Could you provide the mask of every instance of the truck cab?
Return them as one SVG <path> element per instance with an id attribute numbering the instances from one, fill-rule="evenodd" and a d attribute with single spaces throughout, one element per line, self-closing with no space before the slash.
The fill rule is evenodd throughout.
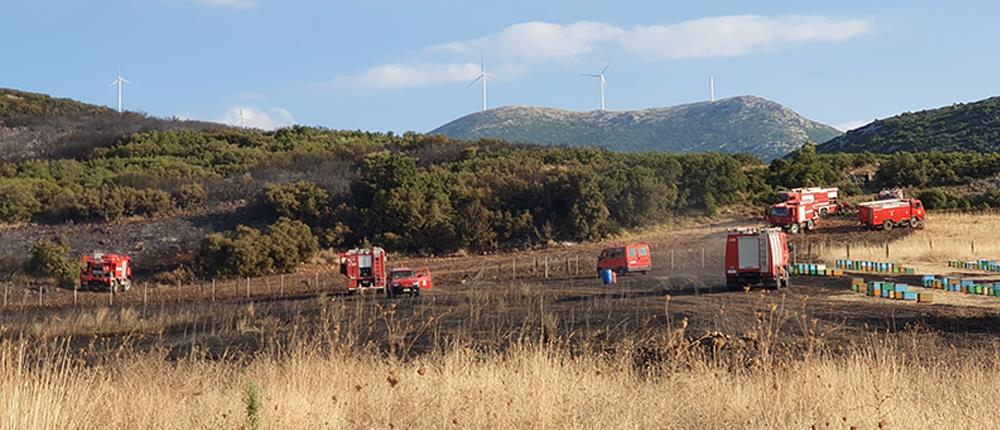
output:
<path id="1" fill-rule="evenodd" d="M 769 209 L 766 217 L 770 225 L 774 227 L 779 227 L 793 234 L 806 230 L 811 230 L 815 228 L 815 221 L 819 214 L 812 208 L 811 204 L 806 203 L 788 202 L 783 202 L 772 205 Z"/>
<path id="2" fill-rule="evenodd" d="M 428 290 L 432 288 L 433 282 L 429 269 L 425 268 L 416 271 L 405 267 L 392 269 L 388 274 L 389 290 L 389 294 L 392 295 L 403 293 L 409 293 L 413 295 L 419 295 L 422 290 Z"/>
<path id="3" fill-rule="evenodd" d="M 618 245 L 604 249 L 599 256 L 597 262 L 597 270 L 599 274 L 603 270 L 609 269 L 619 274 L 624 274 L 630 272 L 638 272 L 645 273 L 652 269 L 650 245 L 643 243 L 634 243 L 636 244 Z"/>

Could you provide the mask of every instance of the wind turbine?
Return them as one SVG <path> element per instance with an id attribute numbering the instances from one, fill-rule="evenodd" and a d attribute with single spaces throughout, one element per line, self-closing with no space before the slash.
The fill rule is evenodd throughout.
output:
<path id="1" fill-rule="evenodd" d="M 714 77 L 710 77 L 710 101 L 712 102 L 716 101 L 715 100 Z"/>
<path id="2" fill-rule="evenodd" d="M 130 84 L 131 82 L 122 77 L 119 68 L 119 71 L 116 79 L 112 82 L 110 86 L 117 86 L 117 113 L 123 113 L 122 100 L 123 88 L 124 84 Z"/>
<path id="3" fill-rule="evenodd" d="M 245 120 L 244 111 L 242 107 L 240 105 L 239 110 L 239 117 L 240 115 L 239 123 L 239 127 L 241 128 L 245 128 Z"/>
<path id="4" fill-rule="evenodd" d="M 482 85 L 482 101 L 483 105 L 482 110 L 485 111 L 488 109 L 487 100 L 487 96 L 488 92 L 487 88 L 489 79 L 496 79 L 496 77 L 487 73 L 485 68 L 485 64 L 483 59 L 481 56 L 481 71 L 479 75 L 472 81 L 467 85 L 467 88 L 471 86 L 477 82 L 481 81 Z"/>
<path id="5" fill-rule="evenodd" d="M 593 77 L 599 79 L 601 101 L 600 106 L 600 110 L 603 111 L 605 110 L 605 95 L 606 87 L 607 83 L 605 75 L 607 70 L 610 66 L 611 62 L 609 61 L 599 74 L 581 74 L 581 76 Z"/>

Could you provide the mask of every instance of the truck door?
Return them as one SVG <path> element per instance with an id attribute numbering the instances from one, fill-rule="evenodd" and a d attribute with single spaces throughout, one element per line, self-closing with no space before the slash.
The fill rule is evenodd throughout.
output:
<path id="1" fill-rule="evenodd" d="M 761 256 L 759 246 L 760 246 L 759 241 L 757 236 L 742 236 L 737 239 L 738 243 L 738 269 L 760 269 L 760 258 Z"/>

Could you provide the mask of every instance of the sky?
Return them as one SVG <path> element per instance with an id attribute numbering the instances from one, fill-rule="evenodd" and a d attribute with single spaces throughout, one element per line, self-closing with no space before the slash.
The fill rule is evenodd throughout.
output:
<path id="1" fill-rule="evenodd" d="M 774 100 L 812 119 L 847 130 L 895 114 L 991 97 L 1000 86 L 999 26 L 1000 2 L 882 1 L 631 1 L 555 0 L 549 1 L 389 0 L 0 0 L 0 86 L 54 95 L 114 107 L 117 93 L 110 85 L 119 72 L 131 82 L 124 87 L 124 108 L 153 115 L 238 123 L 268 129 L 295 123 L 341 129 L 424 132 L 482 108 L 481 86 L 468 84 L 479 75 L 481 57 L 490 76 L 488 106 L 521 105 L 592 111 L 600 106 L 599 80 L 580 74 L 595 74 L 607 64 L 607 109 L 620 110 L 667 106 L 709 99 L 709 79 L 714 77 L 716 97 L 755 95 Z"/>

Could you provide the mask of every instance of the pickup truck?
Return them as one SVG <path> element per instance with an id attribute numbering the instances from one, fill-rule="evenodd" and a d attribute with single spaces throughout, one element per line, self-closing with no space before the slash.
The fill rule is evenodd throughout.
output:
<path id="1" fill-rule="evenodd" d="M 389 287 L 388 294 L 392 296 L 404 293 L 409 293 L 414 296 L 419 295 L 422 290 L 428 290 L 432 288 L 433 282 L 432 277 L 428 268 L 423 268 L 416 271 L 412 269 L 403 267 L 404 268 L 396 268 L 391 270 L 388 276 Z"/>

